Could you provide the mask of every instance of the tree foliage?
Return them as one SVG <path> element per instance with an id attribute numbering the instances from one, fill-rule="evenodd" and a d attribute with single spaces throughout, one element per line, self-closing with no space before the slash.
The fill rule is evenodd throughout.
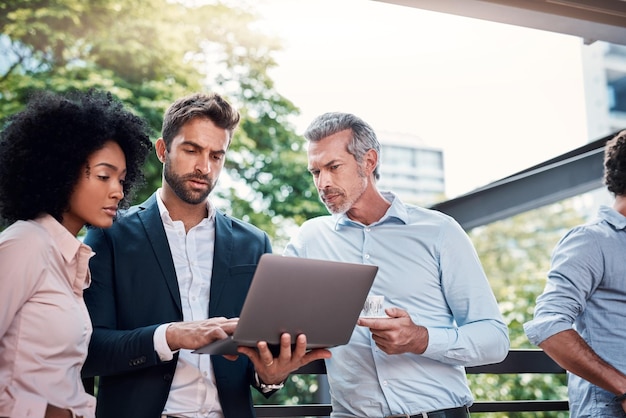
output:
<path id="1" fill-rule="evenodd" d="M 225 171 L 235 182 L 235 186 L 219 188 L 216 193 L 227 212 L 254 223 L 279 242 L 284 239 L 283 222 L 301 223 L 304 219 L 325 212 L 309 179 L 302 149 L 303 139 L 296 135 L 289 119 L 299 111 L 296 106 L 276 91 L 267 71 L 276 65 L 271 55 L 281 47 L 279 43 L 256 29 L 254 14 L 218 1 L 116 0 L 14 0 L 0 3 L 0 52 L 3 59 L 0 63 L 0 121 L 22 108 L 33 91 L 43 89 L 60 92 L 72 89 L 98 88 L 110 91 L 151 123 L 155 140 L 159 135 L 163 113 L 169 104 L 178 97 L 195 91 L 210 90 L 223 94 L 240 109 L 243 119 L 231 146 Z M 137 196 L 137 201 L 146 197 L 160 184 L 161 165 L 153 155 L 146 165 L 147 185 Z"/>

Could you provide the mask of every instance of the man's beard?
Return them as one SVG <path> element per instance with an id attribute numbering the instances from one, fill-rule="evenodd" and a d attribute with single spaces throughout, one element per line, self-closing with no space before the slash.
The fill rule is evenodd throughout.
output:
<path id="1" fill-rule="evenodd" d="M 165 163 L 164 168 L 164 179 L 177 196 L 183 201 L 189 204 L 199 204 L 204 202 L 215 186 L 213 179 L 209 176 L 195 174 L 179 175 L 173 172 L 171 168 L 172 165 L 168 158 Z M 208 183 L 209 187 L 205 190 L 200 192 L 196 191 L 190 189 L 186 182 L 188 179 L 196 179 Z"/>
<path id="2" fill-rule="evenodd" d="M 360 170 L 358 173 L 361 183 L 350 190 L 351 194 L 350 197 L 340 189 L 330 189 L 324 190 L 319 193 L 320 198 L 330 213 L 337 214 L 343 214 L 349 211 L 365 192 L 367 185 L 367 180 Z M 322 197 L 327 194 L 331 194 L 339 195 L 339 200 L 333 203 L 327 202 Z"/>

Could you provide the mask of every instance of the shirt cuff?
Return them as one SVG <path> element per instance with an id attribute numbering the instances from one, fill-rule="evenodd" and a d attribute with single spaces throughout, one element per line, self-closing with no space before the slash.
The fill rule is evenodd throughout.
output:
<path id="1" fill-rule="evenodd" d="M 544 316 L 536 317 L 532 320 L 527 322 L 523 325 L 524 330 L 530 342 L 537 346 L 550 337 L 556 334 L 566 330 L 572 329 L 572 325 L 568 320 L 564 320 L 560 315 L 546 315 Z"/>
<path id="2" fill-rule="evenodd" d="M 168 324 L 163 324 L 157 327 L 153 335 L 153 341 L 155 350 L 159 357 L 160 361 L 171 361 L 175 352 L 170 349 L 166 339 L 166 331 L 170 323 L 166 323 Z"/>
<path id="3" fill-rule="evenodd" d="M 448 349 L 450 344 L 449 333 L 447 329 L 426 327 L 428 332 L 428 346 L 422 355 L 429 356 L 439 356 Z"/>

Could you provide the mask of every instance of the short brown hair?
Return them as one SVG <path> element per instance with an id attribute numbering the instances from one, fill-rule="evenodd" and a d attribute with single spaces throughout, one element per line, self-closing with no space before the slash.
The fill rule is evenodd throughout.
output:
<path id="1" fill-rule="evenodd" d="M 179 99 L 174 102 L 165 112 L 162 129 L 162 137 L 168 150 L 174 138 L 183 126 L 191 120 L 198 118 L 205 118 L 210 120 L 217 126 L 226 130 L 229 134 L 229 142 L 240 120 L 240 114 L 235 108 L 217 93 L 195 93 Z"/>

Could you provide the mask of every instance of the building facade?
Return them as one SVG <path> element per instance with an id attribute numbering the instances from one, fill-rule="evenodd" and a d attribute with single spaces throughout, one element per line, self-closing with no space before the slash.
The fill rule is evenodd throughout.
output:
<path id="1" fill-rule="evenodd" d="M 381 176 L 378 184 L 379 190 L 390 190 L 396 193 L 404 202 L 416 204 L 422 206 L 429 206 L 444 199 L 445 184 L 444 173 L 443 150 L 425 145 L 421 138 L 414 135 L 384 132 L 379 132 L 378 136 L 381 146 Z"/>
<path id="2" fill-rule="evenodd" d="M 588 140 L 592 141 L 617 132 L 626 128 L 626 46 L 597 41 L 589 45 L 583 45 L 582 60 L 586 102 L 588 133 Z"/>

